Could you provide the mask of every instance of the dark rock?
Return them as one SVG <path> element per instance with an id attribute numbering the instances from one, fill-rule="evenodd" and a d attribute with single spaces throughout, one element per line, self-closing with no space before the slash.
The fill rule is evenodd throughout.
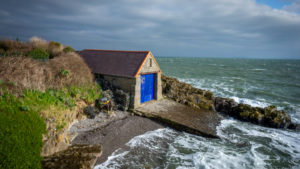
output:
<path id="1" fill-rule="evenodd" d="M 128 92 L 122 91 L 124 90 L 116 90 L 115 94 L 116 100 L 117 105 L 118 109 L 125 111 L 127 111 L 129 107 L 130 101 L 130 93 Z"/>
<path id="2" fill-rule="evenodd" d="M 221 112 L 228 114 L 232 114 L 232 116 L 235 116 L 235 112 L 238 110 L 236 110 L 238 106 L 238 105 L 233 99 L 217 97 L 214 100 L 214 106 L 216 110 L 216 111 Z"/>
<path id="3" fill-rule="evenodd" d="M 91 106 L 88 106 L 83 109 L 84 114 L 86 114 L 88 118 L 92 118 L 91 119 L 95 118 L 96 115 L 99 114 L 99 109 L 98 111 L 95 107 Z"/>
<path id="4" fill-rule="evenodd" d="M 44 157 L 43 161 L 42 162 L 42 168 L 47 169 L 80 169 L 78 168 L 87 169 L 91 169 L 93 168 L 98 157 L 100 157 L 100 156 L 102 152 L 102 146 L 98 144 L 94 145 L 74 144 L 76 145 L 71 145 L 67 150 L 56 153 L 50 156 Z"/>
<path id="5" fill-rule="evenodd" d="M 271 105 L 265 108 L 255 107 L 251 107 L 250 105 L 244 104 L 237 104 L 234 100 L 227 98 L 216 97 L 214 100 L 215 107 L 218 112 L 224 113 L 230 116 L 238 119 L 243 121 L 247 121 L 256 124 L 267 127 L 278 128 L 288 128 L 295 129 L 297 128 L 297 124 L 295 124 L 291 123 L 291 118 L 288 113 L 282 110 L 277 110 L 276 106 Z"/>
<path id="6" fill-rule="evenodd" d="M 103 93 L 102 93 L 104 97 L 107 97 L 112 107 L 112 110 L 116 110 L 119 109 L 125 111 L 127 111 L 129 107 L 130 103 L 130 92 L 127 92 L 123 90 L 118 89 L 114 86 L 104 79 L 100 77 L 96 77 L 96 79 L 97 83 L 101 86 L 104 91 Z M 99 104 L 99 99 L 97 102 L 96 100 L 96 105 Z M 106 108 L 102 109 L 105 110 Z M 99 108 L 99 105 L 98 106 Z"/>
<path id="7" fill-rule="evenodd" d="M 292 129 L 295 130 L 300 131 L 300 124 L 292 123 L 290 123 L 287 127 L 288 129 Z"/>

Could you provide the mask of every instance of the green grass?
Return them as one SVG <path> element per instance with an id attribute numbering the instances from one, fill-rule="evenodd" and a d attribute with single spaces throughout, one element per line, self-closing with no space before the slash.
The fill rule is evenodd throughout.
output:
<path id="1" fill-rule="evenodd" d="M 46 127 L 43 119 L 39 116 L 38 112 L 30 110 L 26 110 L 22 109 L 24 103 L 20 100 L 14 96 L 6 93 L 0 99 L 0 168 L 41 168 L 41 163 L 39 162 L 43 159 L 40 156 L 41 149 L 43 145 L 42 140 L 42 134 L 46 132 Z"/>
<path id="2" fill-rule="evenodd" d="M 59 90 L 49 89 L 44 92 L 42 92 L 35 90 L 24 90 L 22 94 L 18 97 L 15 96 L 6 92 L 5 86 L 0 84 L 0 88 L 4 94 L 0 97 L 0 168 L 41 168 L 41 162 L 42 158 L 40 156 L 41 149 L 43 145 L 42 140 L 42 134 L 47 132 L 44 120 L 53 116 L 56 120 L 56 128 L 58 131 L 64 128 L 67 123 L 67 119 L 64 119 L 64 114 L 72 110 L 77 106 L 75 101 L 83 100 L 87 102 L 93 102 L 100 97 L 102 97 L 100 90 L 100 86 L 93 83 L 94 84 L 88 84 L 83 87 L 66 87 Z"/>

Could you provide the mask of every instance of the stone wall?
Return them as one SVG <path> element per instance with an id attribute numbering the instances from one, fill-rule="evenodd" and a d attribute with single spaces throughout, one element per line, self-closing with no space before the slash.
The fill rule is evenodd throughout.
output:
<path id="1" fill-rule="evenodd" d="M 162 83 L 161 78 L 162 74 L 160 73 L 156 73 L 155 76 L 155 85 L 156 83 L 155 90 L 155 94 L 154 98 L 157 100 L 160 100 L 162 97 Z"/>
<path id="2" fill-rule="evenodd" d="M 136 108 L 140 106 L 141 96 L 141 83 L 140 78 L 141 80 L 141 75 L 139 75 L 135 78 L 127 77 L 116 76 L 110 75 L 96 75 L 99 76 L 101 78 L 106 79 L 110 86 L 111 86 L 114 88 L 123 90 L 127 92 L 130 92 L 130 108 Z M 155 76 L 155 84 L 156 84 L 155 88 L 155 92 L 154 99 L 158 100 L 162 98 L 162 90 L 161 73 L 156 73 Z"/>
<path id="3" fill-rule="evenodd" d="M 103 79 L 107 80 L 112 86 L 114 86 L 119 89 L 123 90 L 127 92 L 130 92 L 130 108 L 134 108 L 140 105 L 140 85 L 137 85 L 140 79 L 138 78 L 125 77 L 119 76 L 107 75 L 103 75 Z"/>

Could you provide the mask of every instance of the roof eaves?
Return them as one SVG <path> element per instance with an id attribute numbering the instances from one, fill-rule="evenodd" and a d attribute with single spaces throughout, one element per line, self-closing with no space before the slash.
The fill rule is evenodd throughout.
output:
<path id="1" fill-rule="evenodd" d="M 155 58 L 153 57 L 152 57 L 155 62 L 155 63 L 158 68 L 160 73 L 162 72 L 159 66 L 158 67 L 158 63 L 157 63 Z M 151 54 L 153 56 L 151 52 L 148 53 Z"/>
<path id="2" fill-rule="evenodd" d="M 82 49 L 85 51 L 99 51 L 114 52 L 122 52 L 137 53 L 148 53 L 151 51 L 131 51 L 117 50 L 108 50 L 94 49 Z"/>
<path id="3" fill-rule="evenodd" d="M 143 61 L 139 68 L 134 77 L 137 77 L 139 73 L 142 68 L 142 67 L 145 63 L 149 54 L 150 54 L 150 52 L 149 50 Z"/>

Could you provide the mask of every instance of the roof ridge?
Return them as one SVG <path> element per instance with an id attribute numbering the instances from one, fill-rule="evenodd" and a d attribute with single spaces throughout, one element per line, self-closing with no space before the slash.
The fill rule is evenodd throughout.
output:
<path id="1" fill-rule="evenodd" d="M 132 51 L 118 50 L 108 50 L 94 49 L 82 49 L 85 51 L 102 51 L 115 52 L 142 52 L 147 53 L 151 51 Z"/>

